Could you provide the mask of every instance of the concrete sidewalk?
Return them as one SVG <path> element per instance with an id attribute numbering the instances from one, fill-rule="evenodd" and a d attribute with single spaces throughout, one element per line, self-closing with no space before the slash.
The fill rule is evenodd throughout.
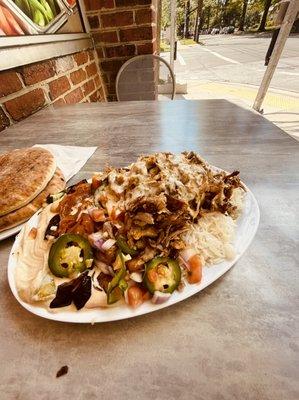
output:
<path id="1" fill-rule="evenodd" d="M 242 107 L 251 109 L 258 90 L 258 86 L 220 82 L 202 81 L 191 80 L 187 82 L 188 93 L 183 95 L 177 94 L 175 98 L 194 99 L 226 99 Z M 272 122 L 284 131 L 299 140 L 299 96 L 292 92 L 270 89 L 268 92 L 263 104 L 263 116 Z"/>

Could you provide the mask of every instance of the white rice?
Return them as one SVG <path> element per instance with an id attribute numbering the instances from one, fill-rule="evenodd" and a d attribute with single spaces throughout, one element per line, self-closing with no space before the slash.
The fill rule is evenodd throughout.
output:
<path id="1" fill-rule="evenodd" d="M 198 223 L 192 225 L 190 230 L 185 233 L 182 238 L 189 247 L 194 248 L 204 261 L 208 265 L 216 264 L 224 260 L 229 260 L 234 258 L 236 254 L 233 245 L 235 237 L 236 222 L 234 220 L 242 213 L 244 202 L 244 192 L 240 189 L 235 189 L 232 197 L 231 202 L 236 208 L 233 217 L 217 212 L 208 213 L 199 219 Z"/>

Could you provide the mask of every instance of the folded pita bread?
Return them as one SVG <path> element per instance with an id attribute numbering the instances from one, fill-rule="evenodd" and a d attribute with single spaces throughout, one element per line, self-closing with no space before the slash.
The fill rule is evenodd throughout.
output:
<path id="1" fill-rule="evenodd" d="M 20 208 L 3 216 L 0 216 L 0 232 L 18 225 L 27 220 L 45 203 L 46 199 L 49 194 L 54 194 L 61 191 L 65 188 L 65 180 L 63 175 L 61 171 L 57 168 L 53 177 L 48 184 L 44 190 L 35 198 L 29 203 L 23 207 Z"/>
<path id="2" fill-rule="evenodd" d="M 24 206 L 36 197 L 47 185 L 53 176 L 56 168 L 56 163 L 53 155 L 48 150 L 37 147 L 18 149 L 11 152 L 0 155 L 0 217 Z"/>

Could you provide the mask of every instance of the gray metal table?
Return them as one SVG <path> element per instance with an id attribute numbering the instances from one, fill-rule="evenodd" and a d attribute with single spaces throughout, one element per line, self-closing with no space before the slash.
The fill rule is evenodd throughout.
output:
<path id="1" fill-rule="evenodd" d="M 298 143 L 258 114 L 242 109 L 224 100 L 149 102 L 101 104 L 83 104 L 55 109 L 46 109 L 0 134 L 0 152 L 37 143 L 95 145 L 99 148 L 75 179 L 80 179 L 108 164 L 123 166 L 134 161 L 139 154 L 160 151 L 180 152 L 186 149 L 196 150 L 211 163 L 228 170 L 239 169 L 243 179 L 254 192 L 261 210 L 261 223 L 253 244 L 233 269 L 206 290 L 179 304 L 155 313 L 128 320 L 91 326 L 59 323 L 41 319 L 25 311 L 14 299 L 9 289 L 6 276 L 6 266 L 13 238 L 0 243 L 1 286 L 0 309 L 0 334 L 2 369 L 0 376 L 1 399 L 39 400 L 58 399 L 187 399 L 215 399 L 219 400 L 246 399 L 294 400 L 299 398 L 298 377 L 298 296 L 298 210 Z M 54 378 L 57 370 L 66 363 L 69 367 L 69 374 L 58 379 Z"/>

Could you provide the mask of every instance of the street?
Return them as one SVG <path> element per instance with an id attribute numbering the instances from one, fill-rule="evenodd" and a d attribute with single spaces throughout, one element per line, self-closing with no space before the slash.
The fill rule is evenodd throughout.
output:
<path id="1" fill-rule="evenodd" d="M 271 38 L 257 35 L 206 35 L 199 38 L 202 44 L 183 45 L 178 44 L 177 60 L 175 61 L 174 68 L 177 84 L 177 90 L 176 99 L 204 99 L 223 98 L 240 106 L 252 109 L 253 104 L 266 69 L 264 65 L 265 57 Z M 266 96 L 262 105 L 262 111 L 264 116 L 290 135 L 299 138 L 299 34 L 288 38 L 283 52 Z M 161 55 L 169 60 L 169 52 Z"/>
<path id="2" fill-rule="evenodd" d="M 270 37 L 259 37 L 251 35 L 246 36 L 224 35 L 205 35 L 200 37 L 200 41 L 205 45 L 178 46 L 178 57 L 175 63 L 175 72 L 178 80 L 187 81 L 197 80 L 238 83 L 254 85 L 260 85 L 265 70 L 264 61 L 265 57 L 270 41 Z M 275 74 L 271 83 L 271 88 L 289 91 L 299 94 L 299 35 L 289 37 Z"/>

